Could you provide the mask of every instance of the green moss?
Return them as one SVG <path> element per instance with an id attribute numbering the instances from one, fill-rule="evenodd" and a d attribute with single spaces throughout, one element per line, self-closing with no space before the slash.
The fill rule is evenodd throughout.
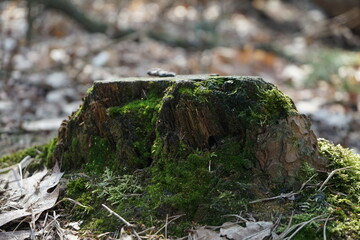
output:
<path id="1" fill-rule="evenodd" d="M 190 97 L 194 98 L 194 100 L 199 102 L 201 103 L 205 103 L 209 102 L 209 98 L 211 97 L 211 93 L 215 90 L 213 88 L 209 88 L 209 84 L 211 81 L 211 86 L 214 87 L 216 83 L 217 84 L 222 84 L 224 80 L 209 80 L 205 81 L 202 81 L 196 82 L 190 85 L 185 83 L 184 86 L 180 87 L 178 91 L 181 96 L 184 97 Z"/>
<path id="2" fill-rule="evenodd" d="M 94 84 L 86 91 L 86 95 L 87 95 L 92 92 L 94 88 Z"/>
<path id="3" fill-rule="evenodd" d="M 208 170 L 208 165 L 210 159 L 208 155 L 204 155 L 200 154 L 191 154 L 185 159 L 187 160 L 177 162 L 169 159 L 163 159 L 157 163 L 157 166 L 153 168 L 152 174 L 153 174 L 152 180 L 155 184 L 150 187 L 150 193 L 152 198 L 159 204 L 165 204 L 187 213 L 191 217 L 192 217 L 200 203 L 204 201 L 204 198 L 214 185 L 215 184 L 213 176 Z"/>
<path id="4" fill-rule="evenodd" d="M 94 233 L 102 233 L 108 231 L 112 231 L 122 224 L 115 218 L 108 216 L 108 212 L 101 205 L 105 204 L 126 219 L 130 221 L 135 218 L 139 225 L 143 221 L 140 219 L 145 219 L 152 215 L 152 213 L 143 190 L 143 183 L 136 175 L 119 175 L 107 168 L 106 168 L 102 174 L 98 174 L 96 178 L 80 178 L 68 181 L 66 195 L 88 207 L 85 208 L 77 205 L 74 209 L 70 203 L 66 204 L 66 208 L 71 209 L 72 217 L 75 220 L 84 220 L 82 227 L 83 230 L 88 230 Z"/>
<path id="5" fill-rule="evenodd" d="M 296 178 L 297 178 L 298 182 L 304 183 L 305 182 L 309 179 L 314 177 L 318 176 L 318 175 L 317 171 L 306 162 L 301 166 L 301 167 L 299 172 Z"/>
<path id="6" fill-rule="evenodd" d="M 254 158 L 250 152 L 251 152 L 250 146 L 247 146 L 239 141 L 235 139 L 227 139 L 223 144 L 218 147 L 215 153 L 216 158 L 216 162 L 213 164 L 219 164 L 223 168 L 223 172 L 224 176 L 229 176 L 235 173 L 237 177 L 241 177 L 243 181 L 245 179 L 249 176 L 243 173 L 246 172 L 251 172 L 245 170 L 250 170 L 253 166 L 253 162 Z"/>
<path id="7" fill-rule="evenodd" d="M 319 150 L 321 155 L 328 158 L 330 161 L 329 167 L 334 170 L 335 169 L 350 167 L 346 169 L 337 172 L 330 180 L 328 184 L 327 198 L 329 203 L 329 210 L 337 219 L 331 223 L 329 227 L 329 231 L 333 232 L 342 237 L 345 236 L 355 239 L 360 239 L 360 160 L 360 156 L 348 149 L 346 149 L 339 145 L 336 146 L 325 140 L 319 140 Z"/>
<path id="8" fill-rule="evenodd" d="M 194 96 L 194 89 L 193 89 L 189 87 L 181 87 L 179 90 L 179 92 L 181 95 Z"/>
<path id="9" fill-rule="evenodd" d="M 53 157 L 54 153 L 57 143 L 57 138 L 53 138 L 48 144 L 44 146 L 43 152 L 46 166 L 50 168 L 51 167 L 53 166 L 54 162 Z"/>
<path id="10" fill-rule="evenodd" d="M 273 88 L 275 89 L 268 90 L 261 92 L 260 98 L 260 102 L 263 104 L 262 109 L 261 109 L 263 113 L 273 120 L 282 119 L 292 114 L 297 113 L 293 103 L 290 98 L 277 89 Z"/>
<path id="11" fill-rule="evenodd" d="M 135 113 L 134 114 L 142 116 L 146 116 L 151 115 L 151 113 L 155 110 L 159 108 L 159 104 L 162 98 L 152 97 L 148 99 L 145 99 L 135 100 L 123 106 L 119 107 L 109 107 L 108 112 L 109 116 L 114 118 L 115 117 L 127 114 Z"/>
<path id="12" fill-rule="evenodd" d="M 79 118 L 80 115 L 83 111 L 83 104 L 81 104 L 75 113 L 73 113 L 72 117 L 75 119 Z"/>
<path id="13" fill-rule="evenodd" d="M 360 156 L 348 149 L 343 148 L 339 145 L 336 146 L 325 140 L 320 139 L 318 143 L 320 156 L 329 159 L 329 173 L 333 170 L 350 167 L 350 168 L 338 171 L 332 176 L 323 189 L 319 187 L 329 175 L 323 172 L 316 171 L 308 165 L 304 165 L 300 172 L 302 182 L 313 178 L 307 182 L 308 186 L 302 190 L 295 202 L 295 214 L 293 217 L 293 224 L 304 222 L 309 220 L 316 216 L 323 215 L 325 218 L 330 215 L 330 219 L 327 225 L 327 234 L 333 239 L 360 239 L 360 174 Z M 297 233 L 295 239 L 323 239 L 322 233 L 323 229 L 322 222 L 313 222 Z"/>
<path id="14" fill-rule="evenodd" d="M 210 224 L 220 224 L 221 220 L 218 216 L 247 209 L 247 201 L 245 196 L 249 196 L 246 184 L 241 186 L 233 183 L 238 181 L 243 183 L 250 180 L 251 173 L 252 161 L 244 157 L 242 145 L 237 141 L 233 139 L 228 139 L 214 152 L 208 152 L 192 151 L 189 155 L 189 148 L 182 144 L 177 159 L 169 159 L 163 155 L 155 164 L 152 168 L 152 180 L 153 184 L 149 186 L 148 190 L 158 209 L 164 209 L 174 213 L 186 213 L 185 219 Z"/>
<path id="15" fill-rule="evenodd" d="M 3 168 L 4 167 L 18 163 L 27 156 L 29 156 L 36 159 L 27 167 L 30 172 L 32 172 L 44 166 L 44 165 L 50 168 L 53 166 L 54 162 L 52 158 L 55 147 L 57 143 L 57 139 L 55 138 L 54 138 L 47 144 L 31 147 L 24 150 L 20 150 L 12 154 L 5 155 L 0 158 L 0 164 Z"/>
<path id="16" fill-rule="evenodd" d="M 263 90 L 259 89 L 256 94 L 258 98 L 254 100 L 250 100 L 250 102 L 254 102 L 254 104 L 249 104 L 247 108 L 239 113 L 239 117 L 245 120 L 245 121 L 249 126 L 253 125 L 258 126 L 265 126 L 273 124 L 280 120 L 297 113 L 297 112 L 290 98 L 275 88 L 267 90 Z"/>
<path id="17" fill-rule="evenodd" d="M 13 165 L 18 163 L 27 156 L 34 157 L 36 157 L 43 148 L 43 146 L 33 146 L 35 147 L 31 147 L 24 150 L 20 150 L 14 153 L 5 155 L 1 157 L 0 158 L 0 165 L 1 167 L 5 167 Z"/>
<path id="18" fill-rule="evenodd" d="M 104 138 L 95 137 L 92 139 L 92 143 L 89 149 L 88 157 L 87 162 L 85 166 L 85 169 L 88 173 L 97 175 L 101 173 L 105 170 L 106 167 L 110 167 L 113 170 L 119 170 L 118 162 L 115 153 L 111 147 L 108 140 Z"/>
<path id="19" fill-rule="evenodd" d="M 108 113 L 110 117 L 115 118 L 122 118 L 128 125 L 128 129 L 133 129 L 131 137 L 132 142 L 132 146 L 136 154 L 131 154 L 133 155 L 131 161 L 134 166 L 138 166 L 140 168 L 145 166 L 149 160 L 151 156 L 151 149 L 155 136 L 155 126 L 158 112 L 161 105 L 162 99 L 157 97 L 152 97 L 142 100 L 136 100 L 129 103 L 123 106 L 119 107 L 112 107 L 108 109 Z M 120 149 L 123 146 L 119 146 Z"/>

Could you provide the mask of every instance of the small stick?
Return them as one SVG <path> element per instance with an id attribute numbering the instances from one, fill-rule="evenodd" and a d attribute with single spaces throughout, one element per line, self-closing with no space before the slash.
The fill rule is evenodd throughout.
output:
<path id="1" fill-rule="evenodd" d="M 153 226 L 151 227 L 146 229 L 138 233 L 139 235 L 142 234 L 146 233 L 146 232 L 154 230 L 156 228 Z"/>
<path id="2" fill-rule="evenodd" d="M 135 226 L 131 224 L 115 212 L 113 211 L 104 204 L 102 204 L 103 207 L 110 212 L 110 216 L 113 215 L 114 215 L 118 218 L 124 223 L 125 223 L 126 226 L 132 228 Z"/>
<path id="3" fill-rule="evenodd" d="M 308 180 L 303 183 L 300 189 L 300 190 L 295 193 L 292 192 L 288 193 L 283 193 L 277 196 L 268 198 L 253 200 L 255 201 L 248 202 L 251 204 L 265 201 L 274 200 L 280 198 L 287 198 L 289 199 L 295 195 L 299 194 L 301 192 L 308 182 L 310 182 L 312 178 L 316 176 L 317 175 L 312 175 Z"/>
<path id="4" fill-rule="evenodd" d="M 315 174 L 311 176 L 308 180 L 303 183 L 300 189 L 297 193 L 300 193 L 306 185 L 307 183 L 311 181 L 311 179 L 315 177 L 317 175 Z"/>
<path id="5" fill-rule="evenodd" d="M 248 202 L 251 204 L 265 201 L 274 200 L 280 198 L 289 198 L 295 195 L 296 194 L 298 193 L 289 192 L 291 193 L 283 193 L 277 196 L 268 198 L 260 199 Z"/>

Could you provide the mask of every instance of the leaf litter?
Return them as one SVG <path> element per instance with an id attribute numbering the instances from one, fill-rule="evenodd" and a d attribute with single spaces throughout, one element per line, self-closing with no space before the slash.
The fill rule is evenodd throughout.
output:
<path id="1" fill-rule="evenodd" d="M 46 168 L 31 175 L 27 172 L 23 173 L 24 169 L 35 159 L 27 156 L 20 163 L 4 169 L 0 169 L 0 201 L 1 205 L 0 210 L 0 228 L 9 223 L 28 222 L 31 229 L 27 231 L 22 230 L 16 231 L 17 227 L 12 231 L 0 232 L 0 239 L 24 239 L 30 237 L 30 235 L 38 234 L 35 230 L 35 223 L 44 212 L 52 208 L 56 203 L 59 196 L 59 188 L 58 183 L 63 175 L 57 163 L 52 170 Z"/>

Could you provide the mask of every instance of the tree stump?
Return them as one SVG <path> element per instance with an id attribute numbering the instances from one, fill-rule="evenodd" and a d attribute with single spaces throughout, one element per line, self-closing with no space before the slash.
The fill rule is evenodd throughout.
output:
<path id="1" fill-rule="evenodd" d="M 259 197 L 259 186 L 294 188 L 296 184 L 301 167 L 307 164 L 317 169 L 325 167 L 326 161 L 319 157 L 316 137 L 310 128 L 310 121 L 306 116 L 298 113 L 292 100 L 281 92 L 276 86 L 257 77 L 191 75 L 165 78 L 151 77 L 128 78 L 95 82 L 84 99 L 82 106 L 60 126 L 54 159 L 59 161 L 63 170 L 72 171 L 79 169 L 98 174 L 109 168 L 118 174 L 136 174 L 141 172 L 146 194 L 149 200 L 156 203 L 158 214 L 185 212 L 189 218 L 207 221 L 210 213 L 222 214 L 241 209 L 241 199 L 245 196 L 253 199 Z"/>

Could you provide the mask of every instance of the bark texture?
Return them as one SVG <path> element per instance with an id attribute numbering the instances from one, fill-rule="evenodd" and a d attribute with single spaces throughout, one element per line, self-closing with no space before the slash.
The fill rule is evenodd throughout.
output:
<path id="1" fill-rule="evenodd" d="M 270 181 L 293 184 L 301 166 L 306 162 L 317 169 L 325 167 L 325 160 L 319 158 L 316 137 L 310 128 L 310 122 L 308 118 L 297 111 L 292 101 L 272 84 L 268 83 L 257 77 L 212 76 L 206 75 L 194 75 L 169 78 L 129 78 L 95 82 L 78 111 L 63 122 L 58 135 L 58 143 L 53 157 L 60 161 L 63 169 L 68 170 L 89 166 L 97 168 L 108 166 L 121 172 L 133 171 L 164 164 L 164 158 L 180 164 L 190 154 L 196 152 L 215 152 L 230 142 L 237 144 L 237 150 L 233 152 L 243 160 L 250 161 L 250 165 L 245 168 L 233 169 L 235 171 L 245 171 L 269 176 Z M 216 160 L 209 165 L 209 169 L 218 167 Z"/>

